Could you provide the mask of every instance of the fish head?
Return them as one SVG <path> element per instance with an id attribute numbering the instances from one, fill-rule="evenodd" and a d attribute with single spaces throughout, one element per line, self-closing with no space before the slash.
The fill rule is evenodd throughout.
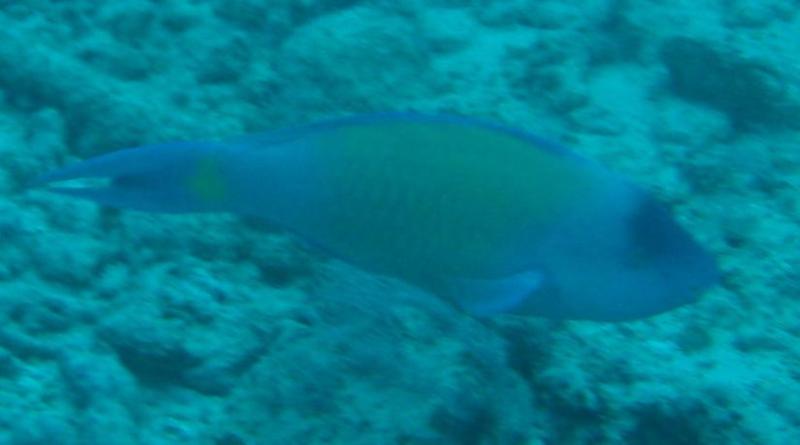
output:
<path id="1" fill-rule="evenodd" d="M 553 318 L 607 321 L 622 321 L 647 317 L 695 302 L 703 292 L 718 280 L 719 272 L 714 258 L 675 221 L 667 208 L 646 193 L 638 192 L 630 195 L 626 205 L 592 215 L 581 224 L 575 225 L 562 237 L 548 249 L 547 274 L 549 281 L 539 296 L 532 298 L 528 306 L 531 312 Z"/>

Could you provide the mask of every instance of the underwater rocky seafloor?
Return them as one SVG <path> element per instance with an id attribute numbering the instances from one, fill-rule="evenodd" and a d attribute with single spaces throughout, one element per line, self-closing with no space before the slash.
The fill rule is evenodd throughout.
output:
<path id="1" fill-rule="evenodd" d="M 798 56 L 796 1 L 719 1 L 592 0 L 579 4 L 550 0 L 388 2 L 351 0 L 58 2 L 30 0 L 0 5 L 0 444 L 427 444 L 777 444 L 800 443 L 800 192 Z M 648 320 L 614 324 L 513 318 L 473 319 L 402 283 L 368 274 L 308 250 L 287 235 L 256 223 L 221 215 L 170 216 L 118 211 L 25 189 L 35 175 L 74 160 L 118 148 L 174 139 L 218 138 L 346 114 L 393 109 L 467 114 L 510 123 L 561 141 L 644 184 L 672 206 L 679 220 L 718 257 L 724 280 L 698 303 Z"/>

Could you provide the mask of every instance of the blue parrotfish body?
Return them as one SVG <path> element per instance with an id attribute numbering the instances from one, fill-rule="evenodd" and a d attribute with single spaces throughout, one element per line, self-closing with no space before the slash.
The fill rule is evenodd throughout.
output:
<path id="1" fill-rule="evenodd" d="M 609 171 L 556 145 L 519 130 L 465 118 L 401 114 L 350 117 L 226 142 L 180 142 L 126 149 L 87 160 L 41 176 L 38 185 L 82 178 L 107 178 L 107 187 L 52 186 L 50 190 L 112 206 L 158 212 L 230 212 L 259 218 L 283 227 L 327 252 L 369 271 L 398 277 L 453 302 L 473 314 L 516 313 L 563 319 L 624 320 L 649 316 L 693 301 L 717 280 L 718 273 L 713 258 L 696 243 L 649 194 Z"/>

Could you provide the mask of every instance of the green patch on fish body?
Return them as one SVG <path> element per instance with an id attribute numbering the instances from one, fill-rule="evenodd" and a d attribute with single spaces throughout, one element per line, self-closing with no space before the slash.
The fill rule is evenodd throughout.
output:
<path id="1" fill-rule="evenodd" d="M 491 275 L 498 268 L 511 273 L 531 264 L 512 252 L 534 234 L 541 236 L 583 197 L 589 196 L 592 183 L 587 164 L 563 161 L 558 153 L 532 149 L 528 143 L 514 136 L 478 127 L 463 129 L 431 122 L 386 121 L 359 127 L 348 127 L 321 136 L 315 157 L 323 168 L 324 178 L 319 186 L 326 190 L 331 208 L 324 208 L 328 232 L 321 237 L 335 241 L 335 249 L 346 250 L 363 262 L 387 270 L 400 270 L 414 275 L 427 274 L 480 277 Z"/>

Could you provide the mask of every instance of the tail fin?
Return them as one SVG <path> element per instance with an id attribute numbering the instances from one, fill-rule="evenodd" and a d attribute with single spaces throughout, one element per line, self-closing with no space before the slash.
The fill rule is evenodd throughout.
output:
<path id="1" fill-rule="evenodd" d="M 77 186 L 57 185 L 46 190 L 66 195 L 87 199 L 104 205 L 145 211 L 178 213 L 185 212 L 222 211 L 226 210 L 227 184 L 222 169 L 222 155 L 226 149 L 225 145 L 203 142 L 179 142 L 126 149 L 89 159 L 42 175 L 33 182 L 32 186 L 39 187 L 61 182 L 85 179 L 103 179 L 107 184 L 100 186 Z"/>

